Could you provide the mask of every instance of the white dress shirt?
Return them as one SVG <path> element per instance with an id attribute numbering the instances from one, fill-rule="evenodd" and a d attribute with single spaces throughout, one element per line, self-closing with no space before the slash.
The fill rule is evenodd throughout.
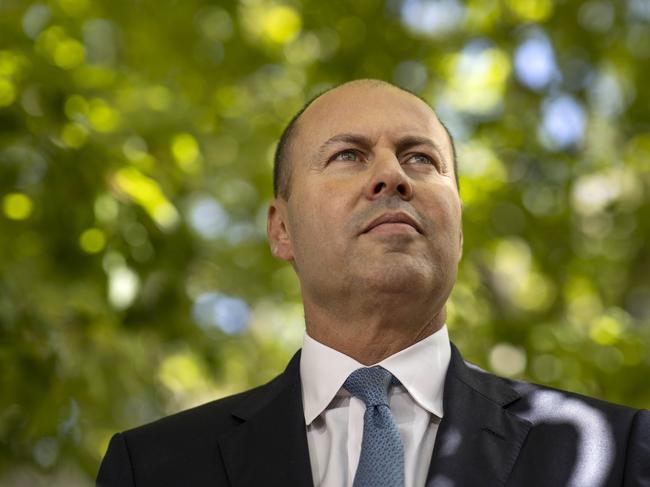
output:
<path id="1" fill-rule="evenodd" d="M 360 455 L 363 431 L 363 418 L 366 405 L 341 387 L 352 371 L 365 366 L 348 356 L 318 342 L 305 333 L 300 365 L 304 411 L 310 460 L 315 487 L 337 487 L 352 486 Z M 380 365 L 389 371 L 401 382 L 402 386 L 391 386 L 389 393 L 390 407 L 404 444 L 405 462 L 405 487 L 421 487 L 425 484 L 439 422 L 443 415 L 443 395 L 444 381 L 451 354 L 446 324 L 438 332 L 387 358 L 374 365 Z"/>

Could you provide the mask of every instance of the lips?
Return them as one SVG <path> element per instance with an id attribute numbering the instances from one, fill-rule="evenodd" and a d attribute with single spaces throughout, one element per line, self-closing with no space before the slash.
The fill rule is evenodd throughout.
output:
<path id="1" fill-rule="evenodd" d="M 390 223 L 400 223 L 409 225 L 415 229 L 418 233 L 423 234 L 421 227 L 414 218 L 407 214 L 402 212 L 397 213 L 386 213 L 381 215 L 370 222 L 364 229 L 362 233 L 365 233 L 380 225 Z"/>

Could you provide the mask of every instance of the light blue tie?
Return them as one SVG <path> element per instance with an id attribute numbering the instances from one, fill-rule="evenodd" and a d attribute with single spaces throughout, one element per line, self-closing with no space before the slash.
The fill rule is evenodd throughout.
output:
<path id="1" fill-rule="evenodd" d="M 379 366 L 369 368 L 360 368 L 353 372 L 344 383 L 344 387 L 353 395 L 363 401 L 366 405 L 364 420 L 363 437 L 360 458 L 354 480 L 353 487 L 404 487 L 404 448 L 400 435 L 389 406 L 388 397 L 388 389 L 394 377 L 390 372 Z"/>

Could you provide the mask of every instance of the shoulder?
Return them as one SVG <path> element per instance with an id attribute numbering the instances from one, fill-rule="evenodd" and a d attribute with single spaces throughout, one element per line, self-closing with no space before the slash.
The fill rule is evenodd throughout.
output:
<path id="1" fill-rule="evenodd" d="M 594 480 L 597 475 L 610 478 L 612 485 L 619 485 L 621 479 L 650 479 L 650 411 L 616 404 L 580 394 L 525 382 L 502 379 L 520 394 L 520 399 L 510 406 L 509 412 L 532 424 L 526 441 L 529 447 L 524 449 L 521 456 L 522 465 L 541 464 L 570 467 L 574 479 L 584 479 L 582 483 L 576 481 L 576 485 L 599 485 Z"/>
<path id="2" fill-rule="evenodd" d="M 572 422 L 577 421 L 596 423 L 599 419 L 630 424 L 638 415 L 642 416 L 650 412 L 611 402 L 573 392 L 539 384 L 518 380 L 508 379 L 491 374 L 475 366 L 468 364 L 474 375 L 484 378 L 488 376 L 503 383 L 516 392 L 518 399 L 508 408 L 514 413 L 535 424 L 542 422 Z"/>
<path id="3" fill-rule="evenodd" d="M 203 485 L 207 483 L 221 485 L 225 480 L 225 472 L 220 455 L 220 441 L 233 432 L 247 419 L 255 415 L 270 403 L 277 403 L 277 398 L 295 397 L 295 390 L 287 386 L 295 382 L 297 354 L 284 372 L 268 383 L 250 390 L 220 399 L 164 417 L 159 420 L 113 435 L 98 475 L 98 485 Z"/>
<path id="4" fill-rule="evenodd" d="M 495 411 L 500 410 L 505 416 L 496 414 L 490 418 L 511 419 L 510 425 L 515 424 L 526 433 L 513 478 L 528 480 L 533 471 L 542 478 L 550 472 L 561 477 L 568 472 L 576 479 L 583 479 L 575 485 L 601 485 L 597 482 L 585 480 L 604 474 L 612 481 L 606 485 L 621 485 L 621 479 L 650 479 L 650 411 L 628 407 L 579 394 L 542 385 L 499 377 L 462 360 L 456 352 L 451 365 L 451 391 L 458 392 L 469 390 L 473 391 L 471 408 L 482 407 Z M 555 485 L 569 485 L 565 480 L 548 483 Z"/>
<path id="5" fill-rule="evenodd" d="M 176 450 L 185 447 L 193 449 L 216 445 L 219 436 L 240 425 L 243 419 L 236 412 L 260 408 L 274 398 L 283 382 L 283 375 L 280 375 L 268 383 L 240 393 L 219 399 L 167 416 L 147 424 L 125 431 L 121 433 L 130 450 L 138 450 L 144 447 L 165 450 L 171 446 Z"/>
<path id="6" fill-rule="evenodd" d="M 453 378 L 482 395 L 483 397 L 504 407 L 511 412 L 533 423 L 546 422 L 555 420 L 559 422 L 563 419 L 598 416 L 625 422 L 632 422 L 637 414 L 643 416 L 650 412 L 610 402 L 573 392 L 524 381 L 505 378 L 490 373 L 471 363 L 464 360 L 456 348 L 452 346 L 453 352 L 450 367 L 450 374 Z"/>
<path id="7" fill-rule="evenodd" d="M 523 411 L 528 411 L 527 415 L 532 421 L 536 418 L 553 417 L 559 418 L 585 414 L 595 414 L 596 412 L 600 415 L 613 418 L 627 418 L 631 420 L 640 410 L 623 405 L 614 403 L 577 393 L 537 384 L 521 381 L 502 379 L 521 395 L 521 403 L 518 408 Z"/>
<path id="8" fill-rule="evenodd" d="M 502 404 L 506 412 L 530 424 L 532 429 L 530 439 L 553 438 L 555 443 L 564 441 L 566 445 L 578 440 L 593 449 L 607 449 L 615 446 L 620 451 L 642 449 L 646 457 L 650 457 L 650 411 L 617 404 L 577 393 L 538 384 L 496 376 L 469 363 L 465 362 L 467 372 L 462 379 L 472 387 L 481 388 L 490 396 L 492 390 L 500 387 L 513 392 Z"/>

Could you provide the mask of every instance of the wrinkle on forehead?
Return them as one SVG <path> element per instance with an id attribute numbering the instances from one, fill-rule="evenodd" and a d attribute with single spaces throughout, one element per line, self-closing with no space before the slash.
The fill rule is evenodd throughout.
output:
<path id="1" fill-rule="evenodd" d="M 363 130 L 368 137 L 377 140 L 384 132 L 397 139 L 405 135 L 433 136 L 441 146 L 447 146 L 447 157 L 452 161 L 451 145 L 445 130 L 430 106 L 416 96 L 390 84 L 374 80 L 356 80 L 340 86 L 324 94 L 313 102 L 302 115 L 296 126 L 297 132 L 293 143 L 298 142 L 306 136 L 321 142 L 341 132 L 358 132 Z M 387 115 L 386 104 L 393 112 Z M 400 116 L 403 123 L 395 124 Z M 390 100 L 386 101 L 385 96 L 390 96 Z"/>

